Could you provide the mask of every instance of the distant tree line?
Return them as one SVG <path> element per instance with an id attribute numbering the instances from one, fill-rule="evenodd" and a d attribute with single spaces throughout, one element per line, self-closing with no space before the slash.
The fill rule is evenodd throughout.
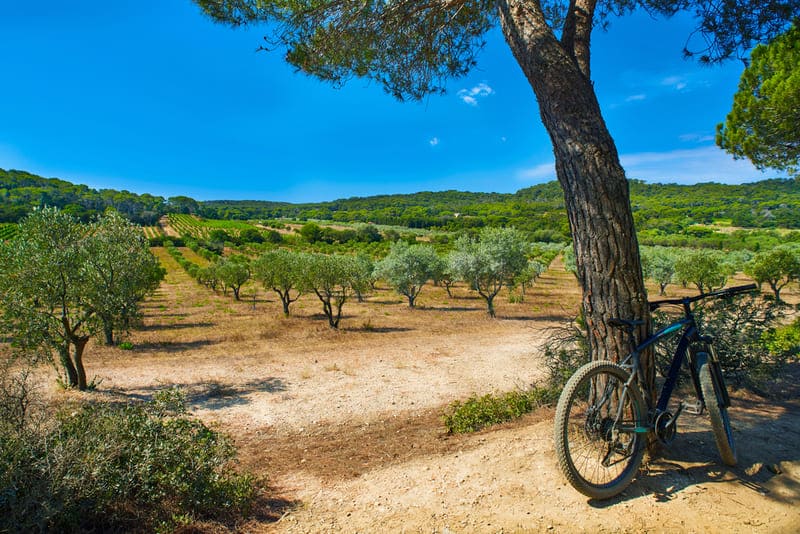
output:
<path id="1" fill-rule="evenodd" d="M 446 231 L 473 230 L 485 227 L 514 227 L 529 234 L 532 240 L 543 242 L 568 242 L 569 232 L 562 192 L 557 182 L 541 184 L 510 194 L 450 191 L 348 198 L 327 202 L 297 204 L 263 201 L 198 201 L 186 196 L 163 197 L 106 189 L 98 190 L 53 178 L 47 179 L 22 171 L 0 169 L 0 222 L 17 222 L 35 207 L 54 206 L 85 222 L 111 207 L 137 224 L 152 225 L 162 216 L 169 213 L 192 214 L 211 219 L 242 220 L 263 220 L 287 218 L 304 221 L 358 222 Z M 651 184 L 636 180 L 630 180 L 633 213 L 644 244 L 678 246 L 699 244 L 715 248 L 731 248 L 740 238 L 712 235 L 712 230 L 697 227 L 714 223 L 743 228 L 800 228 L 800 181 L 793 179 L 770 179 L 749 184 L 729 185 L 710 183 L 693 185 Z M 342 241 L 336 237 L 324 239 Z"/>

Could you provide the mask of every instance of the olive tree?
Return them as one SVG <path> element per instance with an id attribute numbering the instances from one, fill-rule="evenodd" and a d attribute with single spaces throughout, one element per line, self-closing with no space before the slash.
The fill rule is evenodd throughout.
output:
<path id="1" fill-rule="evenodd" d="M 663 296 L 666 295 L 666 286 L 674 282 L 675 276 L 675 266 L 677 258 L 677 254 L 670 249 L 663 247 L 648 247 L 642 249 L 642 255 L 643 269 L 646 277 L 656 282 L 659 286 L 659 294 Z"/>
<path id="2" fill-rule="evenodd" d="M 447 80 L 465 75 L 475 66 L 487 33 L 498 26 L 535 95 L 542 120 L 554 148 L 556 174 L 563 190 L 576 259 L 577 276 L 583 292 L 583 315 L 586 321 L 592 359 L 614 359 L 628 350 L 624 334 L 608 325 L 614 317 L 649 318 L 649 313 L 627 181 L 614 141 L 603 117 L 591 76 L 591 36 L 594 28 L 605 27 L 610 18 L 639 9 L 668 17 L 687 10 L 698 20 L 694 41 L 703 43 L 699 49 L 687 50 L 707 62 L 716 62 L 740 53 L 784 30 L 800 10 L 800 0 L 731 0 L 726 2 L 645 0 L 459 0 L 365 2 L 361 0 L 311 1 L 255 0 L 194 0 L 213 20 L 233 26 L 264 23 L 271 32 L 264 49 L 286 48 L 285 59 L 302 71 L 339 86 L 353 76 L 374 80 L 395 98 L 417 100 L 445 91 Z M 645 381 L 654 383 L 655 373 L 651 358 L 645 353 Z M 644 323 L 637 332 L 643 337 L 649 326 Z M 622 69 L 625 57 L 617 58 Z"/>
<path id="3" fill-rule="evenodd" d="M 542 261 L 538 259 L 529 259 L 525 268 L 512 280 L 511 288 L 520 287 L 520 296 L 521 302 L 525 297 L 527 288 L 533 285 L 538 277 L 542 275 L 547 270 L 548 266 Z"/>
<path id="4" fill-rule="evenodd" d="M 234 294 L 235 300 L 239 301 L 241 288 L 251 277 L 251 267 L 248 259 L 241 255 L 229 256 L 218 261 L 215 266 L 217 275 L 226 288 L 231 288 Z"/>
<path id="5" fill-rule="evenodd" d="M 527 251 L 529 246 L 522 233 L 512 228 L 484 228 L 476 240 L 464 235 L 456 241 L 454 250 L 449 255 L 450 270 L 482 296 L 486 302 L 489 315 L 495 317 L 494 299 L 503 287 L 513 284 L 514 279 L 528 266 Z"/>
<path id="6" fill-rule="evenodd" d="M 358 265 L 354 256 L 340 255 L 309 254 L 303 273 L 301 286 L 315 293 L 323 305 L 323 311 L 331 328 L 338 328 L 342 315 L 343 305 L 356 293 L 356 289 L 363 290 L 363 287 L 358 287 L 363 281 L 358 275 Z"/>
<path id="7" fill-rule="evenodd" d="M 694 284 L 701 293 L 709 292 L 724 286 L 730 273 L 720 252 L 702 249 L 685 252 L 675 263 L 675 277 L 685 284 Z"/>
<path id="8" fill-rule="evenodd" d="M 282 303 L 284 316 L 288 316 L 290 312 L 290 305 L 300 297 L 307 261 L 307 255 L 282 249 L 278 249 L 264 253 L 254 261 L 253 268 L 253 277 L 262 283 L 265 289 L 271 290 L 277 293 Z"/>
<path id="9" fill-rule="evenodd" d="M 757 254 L 745 268 L 745 272 L 759 284 L 768 283 L 774 293 L 776 302 L 781 302 L 780 292 L 791 280 L 800 279 L 800 254 L 797 249 L 780 246 L 768 251 Z"/>
<path id="10" fill-rule="evenodd" d="M 17 238 L 0 248 L 0 293 L 3 328 L 12 335 L 12 345 L 23 354 L 50 360 L 56 355 L 65 375 L 64 384 L 83 390 L 89 388 L 83 360 L 84 350 L 92 335 L 98 331 L 123 325 L 137 314 L 135 305 L 149 291 L 155 288 L 163 273 L 143 249 L 143 243 L 138 237 L 141 232 L 110 214 L 92 225 L 83 225 L 66 213 L 50 207 L 33 212 L 21 222 Z"/>
<path id="11" fill-rule="evenodd" d="M 354 289 L 358 302 L 364 302 L 364 293 L 373 288 L 376 281 L 376 266 L 375 262 L 371 256 L 364 252 L 360 252 L 354 257 L 355 264 L 354 281 Z M 374 229 L 374 226 L 364 226 Z"/>
<path id="12" fill-rule="evenodd" d="M 431 245 L 419 244 L 411 245 L 404 241 L 397 241 L 392 244 L 389 253 L 377 266 L 377 273 L 379 277 L 384 279 L 399 293 L 407 298 L 409 307 L 413 308 L 417 298 L 425 284 L 431 279 L 436 277 L 442 270 L 440 266 L 441 260 Z"/>
<path id="13" fill-rule="evenodd" d="M 133 321 L 140 316 L 139 303 L 149 294 L 158 288 L 165 275 L 165 271 L 150 250 L 148 241 L 140 228 L 115 211 L 109 211 L 88 228 L 86 261 L 91 268 L 87 270 L 91 285 L 91 303 L 102 324 L 102 329 L 106 345 L 113 345 L 115 341 L 114 332 L 128 331 Z"/>

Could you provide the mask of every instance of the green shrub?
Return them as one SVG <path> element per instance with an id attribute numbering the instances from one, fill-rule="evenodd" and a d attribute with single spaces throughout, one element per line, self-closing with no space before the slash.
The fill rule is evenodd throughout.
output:
<path id="1" fill-rule="evenodd" d="M 788 361 L 793 360 L 797 361 L 800 356 L 800 317 L 791 324 L 770 329 L 763 333 L 761 341 L 772 357 L 781 361 Z"/>
<path id="2" fill-rule="evenodd" d="M 463 402 L 457 401 L 452 403 L 443 417 L 444 424 L 449 433 L 464 433 L 473 432 L 492 425 L 512 420 L 532 411 L 537 408 L 555 401 L 559 393 L 559 389 L 551 387 L 534 387 L 528 390 L 518 390 L 496 395 L 488 394 L 481 396 L 473 396 Z"/>
<path id="3" fill-rule="evenodd" d="M 779 326 L 784 315 L 785 308 L 773 299 L 765 299 L 750 295 L 732 299 L 718 299 L 696 309 L 697 320 L 703 325 L 703 332 L 714 337 L 716 350 L 726 377 L 735 385 L 749 388 L 757 392 L 762 391 L 768 383 L 778 375 L 786 361 L 786 355 L 781 352 L 772 352 L 769 347 L 770 332 L 774 332 Z"/>
<path id="4" fill-rule="evenodd" d="M 6 424 L 0 425 L 0 531 L 152 531 L 183 517 L 221 519 L 246 512 L 255 494 L 255 484 L 251 476 L 229 470 L 236 452 L 228 438 L 185 415 L 182 393 L 172 390 L 156 396 L 152 402 L 122 405 L 88 404 L 60 411 L 50 423 L 33 430 L 28 428 L 18 429 Z"/>

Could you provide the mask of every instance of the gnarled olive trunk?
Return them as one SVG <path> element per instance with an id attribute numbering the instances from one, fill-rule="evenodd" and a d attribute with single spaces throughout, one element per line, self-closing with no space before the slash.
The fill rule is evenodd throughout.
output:
<path id="1" fill-rule="evenodd" d="M 604 122 L 589 75 L 588 44 L 594 1 L 576 2 L 589 9 L 588 16 L 577 8 L 571 13 L 573 26 L 565 25 L 565 34 L 559 41 L 548 26 L 537 2 L 518 1 L 501 2 L 500 13 L 502 26 L 506 39 L 537 97 L 542 120 L 552 140 L 558 180 L 563 188 L 575 253 L 578 278 L 583 290 L 583 309 L 587 326 L 592 359 L 615 360 L 628 351 L 629 347 L 621 332 L 608 326 L 608 320 L 615 317 L 647 319 L 649 315 L 636 235 L 630 208 L 628 184 L 613 140 Z M 647 374 L 654 377 L 652 362 L 646 361 Z"/>
<path id="2" fill-rule="evenodd" d="M 72 388 L 78 386 L 78 374 L 70 355 L 70 343 L 66 342 L 59 346 L 58 350 L 60 362 L 66 374 L 67 386 Z"/>
<path id="3" fill-rule="evenodd" d="M 89 340 L 88 335 L 83 337 L 76 337 L 73 341 L 73 360 L 77 374 L 77 388 L 81 391 L 87 390 L 88 386 L 85 369 L 83 362 L 83 354 L 85 347 Z"/>

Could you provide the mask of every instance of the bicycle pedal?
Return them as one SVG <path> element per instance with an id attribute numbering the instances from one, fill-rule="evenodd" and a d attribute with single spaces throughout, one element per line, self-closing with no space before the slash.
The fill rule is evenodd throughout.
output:
<path id="1" fill-rule="evenodd" d="M 699 399 L 692 402 L 683 401 L 682 404 L 683 410 L 690 414 L 697 415 L 701 415 L 704 408 L 704 404 Z"/>

